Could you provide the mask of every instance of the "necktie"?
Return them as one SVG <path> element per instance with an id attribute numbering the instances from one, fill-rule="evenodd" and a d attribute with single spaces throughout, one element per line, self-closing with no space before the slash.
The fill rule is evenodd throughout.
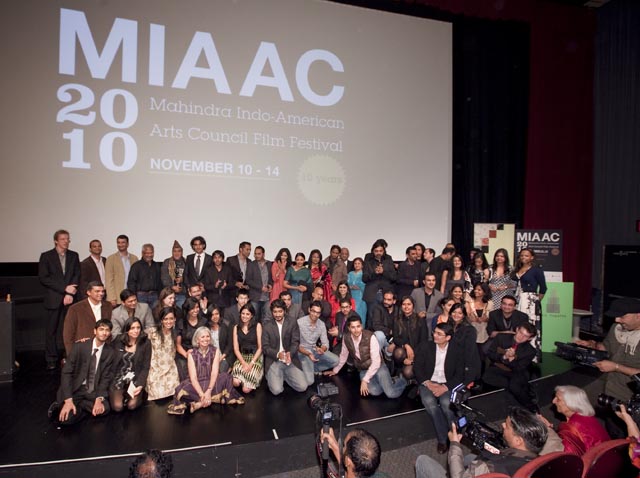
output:
<path id="1" fill-rule="evenodd" d="M 198 276 L 200 276 L 201 262 L 201 257 L 202 256 L 198 255 L 196 261 L 196 271 Z"/>
<path id="2" fill-rule="evenodd" d="M 87 378 L 87 389 L 90 393 L 94 391 L 95 382 L 96 368 L 96 355 L 99 348 L 93 348 L 93 351 L 90 360 L 89 364 L 89 368 Z"/>

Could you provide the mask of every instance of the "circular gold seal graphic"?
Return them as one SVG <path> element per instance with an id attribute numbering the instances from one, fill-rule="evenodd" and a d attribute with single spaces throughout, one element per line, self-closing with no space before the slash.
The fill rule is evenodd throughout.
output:
<path id="1" fill-rule="evenodd" d="M 323 155 L 316 155 L 306 159 L 302 164 L 298 172 L 298 186 L 304 196 L 309 202 L 320 205 L 327 205 L 336 201 L 343 193 L 346 183 L 346 179 L 344 171 L 342 167 L 338 161 L 331 157 Z"/>

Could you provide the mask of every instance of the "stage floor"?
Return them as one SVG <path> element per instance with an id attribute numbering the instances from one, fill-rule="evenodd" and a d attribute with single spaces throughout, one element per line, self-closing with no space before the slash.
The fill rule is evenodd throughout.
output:
<path id="1" fill-rule="evenodd" d="M 287 387 L 282 395 L 275 397 L 268 391 L 265 383 L 253 394 L 247 397 L 246 405 L 230 406 L 213 405 L 210 410 L 202 410 L 193 415 L 171 416 L 166 413 L 167 400 L 147 403 L 134 412 L 112 413 L 105 418 L 87 420 L 73 427 L 65 428 L 56 427 L 47 417 L 47 408 L 54 399 L 59 380 L 59 372 L 47 373 L 44 369 L 44 360 L 39 353 L 26 353 L 18 356 L 21 366 L 13 383 L 0 385 L 0 419 L 3 425 L 0 437 L 0 474 L 12 468 L 40 464 L 134 455 L 150 448 L 156 448 L 168 451 L 185 451 L 256 444 L 272 446 L 283 440 L 294 443 L 297 437 L 311 438 L 317 429 L 315 412 L 307 406 L 307 399 L 315 390 L 297 393 Z M 407 398 L 406 393 L 394 400 L 383 397 L 360 397 L 357 375 L 342 373 L 337 377 L 319 379 L 336 382 L 341 392 L 330 400 L 342 406 L 344 427 L 364 424 L 375 426 L 385 434 L 385 441 L 401 446 L 409 441 L 432 438 L 433 432 L 419 400 Z M 572 370 L 571 364 L 550 354 L 545 354 L 538 383 Z M 488 415 L 501 412 L 491 393 L 472 398 L 472 402 L 485 402 Z M 551 396 L 540 397 L 541 403 L 550 403 Z M 403 424 L 396 433 L 393 422 Z M 404 421 L 392 419 L 404 416 Z M 393 437 L 395 433 L 402 436 L 397 439 Z"/>

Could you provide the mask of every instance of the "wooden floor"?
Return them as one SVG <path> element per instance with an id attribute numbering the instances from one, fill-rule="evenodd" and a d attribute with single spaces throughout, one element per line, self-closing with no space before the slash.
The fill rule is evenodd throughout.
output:
<path id="1" fill-rule="evenodd" d="M 315 412 L 307 406 L 307 399 L 315 390 L 299 394 L 288 388 L 281 396 L 273 397 L 264 384 L 240 406 L 215 406 L 192 415 L 171 416 L 166 413 L 167 400 L 147 403 L 138 410 L 85 421 L 71 428 L 56 428 L 47 417 L 47 408 L 54 398 L 59 381 L 59 373 L 46 373 L 42 355 L 34 352 L 18 356 L 21 366 L 13 383 L 0 385 L 0 476 L 24 476 L 25 466 L 50 466 L 55 463 L 77 463 L 86 460 L 107 460 L 111 457 L 135 455 L 149 448 L 179 451 L 196 456 L 203 453 L 215 461 L 224 456 L 238 465 L 238 456 L 243 456 L 243 450 L 269 458 L 273 451 L 286 445 L 286 451 L 279 451 L 275 468 L 283 466 L 281 453 L 291 450 L 288 467 L 298 466 L 295 456 L 296 447 L 302 447 L 300 453 L 306 455 L 313 442 L 317 427 Z M 395 400 L 379 397 L 360 398 L 357 375 L 344 373 L 330 379 L 341 389 L 339 394 L 330 400 L 342 406 L 342 426 L 346 427 L 364 423 L 378 431 L 390 445 L 403 446 L 409 442 L 433 437 L 433 431 L 419 400 L 407 398 L 406 394 Z M 546 354 L 539 371 L 542 385 L 549 378 L 568 373 L 572 368 L 571 364 L 550 354 Z M 480 409 L 483 402 L 489 419 L 494 415 L 499 418 L 500 410 L 493 395 L 472 398 Z M 255 470 L 245 471 L 243 477 L 268 475 L 267 470 Z M 548 386 L 538 386 L 538 395 L 545 389 L 541 402 L 550 402 Z M 225 463 L 228 468 L 233 468 L 233 463 Z"/>

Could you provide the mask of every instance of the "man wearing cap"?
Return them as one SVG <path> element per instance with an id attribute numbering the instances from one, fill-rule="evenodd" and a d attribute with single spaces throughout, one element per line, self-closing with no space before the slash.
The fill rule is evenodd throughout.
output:
<path id="1" fill-rule="evenodd" d="M 607 351 L 610 359 L 601 361 L 594 364 L 600 371 L 606 373 L 605 379 L 604 393 L 624 401 L 629 400 L 634 393 L 628 384 L 631 380 L 630 376 L 640 373 L 640 300 L 625 298 L 614 300 L 605 315 L 615 318 L 616 325 L 612 327 L 602 343 L 598 343 L 593 340 L 575 342 L 580 345 Z M 615 433 L 608 425 L 608 430 L 613 439 Z"/>
<path id="2" fill-rule="evenodd" d="M 163 261 L 161 268 L 161 280 L 163 287 L 171 287 L 175 294 L 176 301 L 175 306 L 181 308 L 186 298 L 186 294 L 183 283 L 184 279 L 184 275 L 186 268 L 186 261 L 183 255 L 183 248 L 177 240 L 174 240 L 172 248 L 172 255 Z"/>

